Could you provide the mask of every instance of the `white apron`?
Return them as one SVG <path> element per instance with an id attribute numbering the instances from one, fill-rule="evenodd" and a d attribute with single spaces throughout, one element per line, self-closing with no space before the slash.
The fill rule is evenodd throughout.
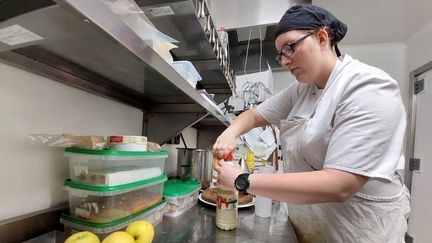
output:
<path id="1" fill-rule="evenodd" d="M 336 243 L 353 243 L 357 242 L 366 243 L 370 242 L 383 243 L 389 243 L 404 242 L 404 236 L 407 229 L 406 217 L 410 211 L 409 202 L 409 195 L 406 190 L 401 196 L 391 201 L 379 200 L 375 201 L 369 200 L 355 196 L 343 203 L 327 203 L 307 205 L 288 205 L 289 216 L 295 231 L 300 242 L 317 243 L 323 242 Z M 302 172 L 315 170 L 300 155 L 300 146 L 303 131 L 309 118 L 294 117 L 286 120 L 281 120 L 281 130 L 280 137 L 283 148 L 284 168 L 284 172 Z"/>

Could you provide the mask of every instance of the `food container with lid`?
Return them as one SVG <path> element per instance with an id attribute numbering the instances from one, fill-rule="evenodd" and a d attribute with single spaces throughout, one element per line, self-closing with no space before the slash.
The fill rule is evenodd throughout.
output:
<path id="1" fill-rule="evenodd" d="M 128 151 L 147 151 L 147 137 L 143 136 L 108 136 L 107 140 L 108 146 L 109 148 L 113 150 Z"/>
<path id="2" fill-rule="evenodd" d="M 175 61 L 170 65 L 191 85 L 191 86 L 195 88 L 197 84 L 198 81 L 202 80 L 201 76 L 190 61 Z"/>
<path id="3" fill-rule="evenodd" d="M 162 201 L 155 205 L 136 213 L 126 217 L 118 219 L 114 221 L 103 223 L 97 223 L 78 218 L 65 214 L 61 215 L 60 222 L 64 225 L 65 231 L 69 236 L 73 234 L 80 231 L 89 231 L 97 235 L 101 241 L 111 233 L 115 231 L 123 230 L 131 223 L 138 220 L 146 220 L 153 224 L 153 226 L 157 226 L 162 221 L 164 209 L 166 205 L 166 200 L 162 198 Z"/>
<path id="4" fill-rule="evenodd" d="M 106 186 L 95 186 L 85 185 L 74 182 L 69 179 L 64 182 L 65 189 L 69 191 L 69 201 L 70 215 L 79 218 L 85 219 L 91 222 L 110 222 L 121 218 L 126 217 L 143 210 L 156 204 L 162 200 L 162 196 L 164 183 L 167 179 L 166 174 L 157 177 L 124 185 L 110 187 Z"/>
<path id="5" fill-rule="evenodd" d="M 155 177 L 162 175 L 164 169 L 165 161 L 168 156 L 166 151 L 153 152 L 101 150 L 91 150 L 76 148 L 66 148 L 64 155 L 69 159 L 70 176 L 71 180 L 81 184 L 101 186 L 114 186 L 131 183 Z"/>
<path id="6" fill-rule="evenodd" d="M 167 201 L 167 205 L 165 209 L 164 215 L 170 217 L 175 217 L 180 215 L 184 213 L 193 206 L 197 203 L 199 191 L 201 187 L 200 183 L 195 180 L 186 180 L 172 179 L 165 182 L 163 194 Z"/>

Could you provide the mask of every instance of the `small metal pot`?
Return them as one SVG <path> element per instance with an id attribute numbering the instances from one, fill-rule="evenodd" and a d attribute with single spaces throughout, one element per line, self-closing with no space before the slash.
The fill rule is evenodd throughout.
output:
<path id="1" fill-rule="evenodd" d="M 213 157 L 211 149 L 177 148 L 178 152 L 177 163 L 177 176 L 181 179 L 192 177 L 200 181 L 202 190 L 208 188 L 212 179 L 213 161 Z"/>

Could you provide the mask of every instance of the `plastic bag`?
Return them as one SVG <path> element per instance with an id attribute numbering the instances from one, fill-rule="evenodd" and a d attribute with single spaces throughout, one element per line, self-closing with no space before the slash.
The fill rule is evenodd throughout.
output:
<path id="1" fill-rule="evenodd" d="M 136 3 L 132 0 L 101 0 L 111 11 L 120 16 L 123 21 L 136 33 L 137 33 L 139 37 L 145 41 L 149 42 L 158 42 L 163 41 L 173 43 L 178 43 L 178 41 L 172 38 L 157 30 L 151 22 L 145 15 Z"/>
<path id="2" fill-rule="evenodd" d="M 105 148 L 105 138 L 102 136 L 76 136 L 69 134 L 62 134 L 58 135 L 48 134 L 32 134 L 28 137 L 33 141 L 54 147 L 77 147 L 87 149 L 96 150 L 100 150 Z"/>
<path id="3" fill-rule="evenodd" d="M 158 152 L 161 151 L 161 146 L 159 144 L 152 142 L 147 142 L 147 147 L 148 151 L 154 152 Z"/>
<path id="4" fill-rule="evenodd" d="M 172 38 L 157 30 L 151 22 L 146 16 L 136 3 L 132 0 L 101 0 L 111 11 L 119 16 L 127 26 L 131 28 L 144 42 L 151 46 L 153 50 L 161 56 L 166 62 L 171 63 L 174 61 L 169 51 L 174 48 L 177 48 L 177 46 L 170 43 L 178 43 L 178 41 Z"/>

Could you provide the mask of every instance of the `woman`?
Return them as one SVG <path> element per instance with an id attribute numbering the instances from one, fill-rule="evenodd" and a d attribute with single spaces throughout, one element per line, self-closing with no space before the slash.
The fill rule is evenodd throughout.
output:
<path id="1" fill-rule="evenodd" d="M 297 5 L 287 10 L 276 29 L 275 45 L 278 52 L 277 61 L 294 75 L 298 81 L 258 106 L 241 114 L 217 139 L 213 147 L 213 154 L 219 161 L 217 185 L 270 198 L 288 203 L 290 218 L 300 242 L 403 242 L 407 226 L 406 220 L 410 210 L 408 193 L 403 183 L 401 173 L 405 164 L 402 150 L 404 133 L 406 125 L 405 112 L 397 82 L 383 71 L 353 59 L 348 55 L 341 55 L 336 45 L 345 35 L 347 27 L 329 12 L 319 7 L 310 5 Z M 224 162 L 223 158 L 235 148 L 235 139 L 255 127 L 276 124 L 281 129 L 280 138 L 283 148 L 284 169 L 286 174 L 244 174 L 239 167 Z"/>

